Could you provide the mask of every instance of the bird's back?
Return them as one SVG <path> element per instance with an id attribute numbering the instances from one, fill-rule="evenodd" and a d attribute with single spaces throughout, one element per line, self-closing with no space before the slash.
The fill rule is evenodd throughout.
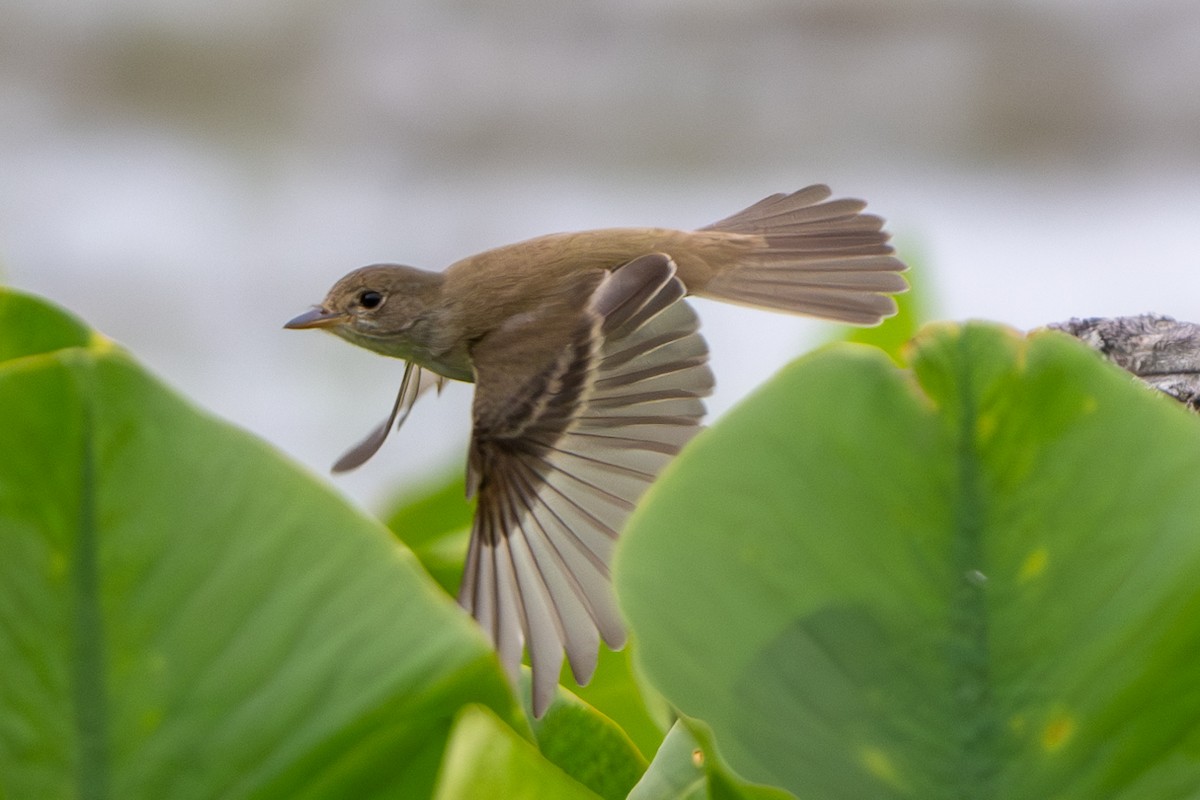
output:
<path id="1" fill-rule="evenodd" d="M 848 199 L 830 200 L 829 188 L 817 184 L 794 193 L 773 195 L 716 223 L 692 232 L 659 227 L 615 228 L 548 235 L 485 251 L 456 262 L 446 270 L 442 296 L 466 343 L 477 340 L 508 319 L 539 312 L 571 295 L 564 282 L 575 280 L 583 273 L 616 269 L 644 255 L 663 252 L 671 258 L 688 293 L 768 309 L 872 326 L 895 312 L 896 306 L 890 295 L 908 288 L 900 273 L 906 268 L 894 255 L 880 217 L 862 213 L 865 203 Z"/>
<path id="2" fill-rule="evenodd" d="M 659 252 L 670 255 L 677 265 L 679 277 L 690 292 L 706 284 L 710 275 L 721 265 L 733 261 L 740 250 L 738 239 L 748 238 L 716 232 L 688 232 L 664 228 L 612 228 L 579 232 L 551 234 L 488 250 L 456 262 L 446 270 L 444 292 L 463 306 L 463 319 L 501 319 L 538 309 L 562 296 L 562 283 L 588 271 L 602 270 L 611 271 L 643 255 Z"/>

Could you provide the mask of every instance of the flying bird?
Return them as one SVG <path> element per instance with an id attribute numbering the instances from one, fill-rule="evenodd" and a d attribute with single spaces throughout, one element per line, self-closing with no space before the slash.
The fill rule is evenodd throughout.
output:
<path id="1" fill-rule="evenodd" d="M 626 638 L 608 578 L 612 553 L 623 524 L 645 489 L 699 428 L 713 380 L 696 315 L 683 298 L 690 295 L 861 325 L 874 325 L 897 311 L 892 294 L 908 289 L 880 218 L 863 212 L 865 202 L 831 198 L 828 187 L 815 185 L 790 194 L 774 194 L 731 216 L 693 231 L 658 228 L 617 228 L 548 235 L 472 255 L 438 273 L 390 263 L 362 267 L 337 280 L 321 304 L 289 321 L 286 328 L 322 328 L 354 344 L 407 362 L 399 393 L 388 417 L 335 464 L 334 471 L 353 469 L 368 460 L 405 419 L 422 390 L 450 379 L 474 383 L 473 426 L 467 465 L 467 495 L 478 498 L 459 600 L 487 632 L 514 683 L 524 648 L 530 653 L 533 713 L 540 717 L 554 697 L 564 652 L 578 683 L 587 683 L 595 669 L 600 641 L 618 650 Z"/>

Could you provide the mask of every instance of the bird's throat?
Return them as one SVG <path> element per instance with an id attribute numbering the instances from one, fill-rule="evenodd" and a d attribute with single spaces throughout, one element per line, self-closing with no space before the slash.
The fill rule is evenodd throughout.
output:
<path id="1" fill-rule="evenodd" d="M 332 331 L 338 336 L 356 345 L 382 355 L 408 361 L 450 379 L 469 382 L 474 382 L 474 372 L 469 355 L 465 347 L 456 346 L 454 342 L 443 342 L 432 325 L 418 323 L 404 333 L 372 334 L 347 326 L 340 326 Z"/>

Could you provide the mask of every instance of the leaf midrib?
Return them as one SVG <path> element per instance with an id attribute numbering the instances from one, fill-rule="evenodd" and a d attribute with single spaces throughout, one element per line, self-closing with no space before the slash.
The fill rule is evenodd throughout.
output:
<path id="1" fill-rule="evenodd" d="M 952 707 L 957 718 L 953 729 L 956 733 L 957 764 L 951 766 L 947 796 L 957 798 L 995 798 L 997 734 L 991 685 L 989 637 L 986 593 L 987 571 L 982 544 L 984 532 L 984 501 L 976 423 L 980 412 L 974 384 L 980 377 L 971 373 L 972 356 L 969 335 L 959 337 L 958 346 L 963 352 L 957 362 L 960 370 L 956 380 L 962 391 L 956 458 L 956 490 L 954 507 L 952 553 L 955 583 L 951 597 L 949 658 L 953 683 Z"/>
<path id="2" fill-rule="evenodd" d="M 96 508 L 95 434 L 96 394 L 94 361 L 84 350 L 62 352 L 64 364 L 74 379 L 74 387 L 80 399 L 81 427 L 79 462 L 79 507 L 71 568 L 72 635 L 73 653 L 71 672 L 75 729 L 79 748 L 76 774 L 77 786 L 76 796 L 82 800 L 103 800 L 109 796 L 110 744 L 109 740 L 103 615 L 100 600 L 99 549 Z"/>

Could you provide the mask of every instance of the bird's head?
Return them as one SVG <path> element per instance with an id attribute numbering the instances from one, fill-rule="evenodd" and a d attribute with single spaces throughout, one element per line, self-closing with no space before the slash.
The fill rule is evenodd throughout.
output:
<path id="1" fill-rule="evenodd" d="M 401 265 L 378 264 L 360 268 L 347 274 L 334 284 L 321 304 L 287 322 L 284 327 L 291 329 L 324 329 L 353 343 L 381 353 L 403 357 L 413 329 L 428 316 L 436 304 L 442 281 L 441 274 Z"/>

